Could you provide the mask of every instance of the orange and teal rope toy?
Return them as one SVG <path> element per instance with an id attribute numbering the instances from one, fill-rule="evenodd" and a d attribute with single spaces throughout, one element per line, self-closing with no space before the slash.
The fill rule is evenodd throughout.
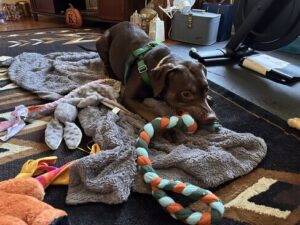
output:
<path id="1" fill-rule="evenodd" d="M 188 113 L 181 116 L 173 116 L 169 118 L 165 117 L 161 118 L 157 118 L 144 126 L 140 132 L 136 142 L 137 162 L 139 171 L 143 174 L 145 183 L 151 188 L 154 197 L 165 210 L 169 212 L 172 217 L 190 225 L 203 225 L 216 224 L 220 223 L 222 216 L 224 213 L 224 206 L 221 202 L 218 197 L 208 190 L 197 187 L 197 186 L 179 181 L 174 181 L 161 178 L 155 171 L 152 166 L 152 164 L 148 154 L 148 146 L 152 137 L 153 137 L 158 130 L 167 128 L 167 129 L 176 127 L 189 133 L 194 133 L 198 127 L 193 118 Z M 165 191 L 171 191 L 188 197 L 192 200 L 196 201 L 200 200 L 208 206 L 205 212 L 194 211 L 188 208 L 184 208 L 181 204 L 177 203 L 170 197 L 169 197 Z"/>

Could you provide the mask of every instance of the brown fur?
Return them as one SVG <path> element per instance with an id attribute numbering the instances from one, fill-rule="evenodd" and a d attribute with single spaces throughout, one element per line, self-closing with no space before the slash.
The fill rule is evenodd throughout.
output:
<path id="1" fill-rule="evenodd" d="M 208 84 L 206 78 L 206 70 L 204 65 L 190 61 L 183 60 L 171 52 L 167 46 L 163 45 L 159 45 L 152 49 L 144 55 L 144 61 L 147 66 L 152 88 L 148 87 L 138 72 L 136 62 L 132 67 L 128 81 L 125 85 L 124 95 L 122 97 L 122 103 L 130 110 L 138 114 L 148 121 L 150 121 L 159 115 L 152 109 L 142 104 L 143 99 L 150 97 L 159 98 L 167 103 L 178 112 L 188 112 L 199 122 L 207 124 L 213 122 L 216 118 L 215 114 L 207 103 L 207 98 Z M 128 22 L 122 22 L 108 29 L 100 39 L 96 42 L 96 47 L 99 54 L 106 66 L 107 70 L 111 77 L 124 82 L 124 77 L 125 65 L 133 51 L 142 47 L 150 41 L 147 35 L 144 31 Z M 168 56 L 158 68 L 154 67 L 166 56 Z"/>

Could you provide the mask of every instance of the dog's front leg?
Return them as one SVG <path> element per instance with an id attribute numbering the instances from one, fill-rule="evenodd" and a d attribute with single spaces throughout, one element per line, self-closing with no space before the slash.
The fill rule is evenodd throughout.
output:
<path id="1" fill-rule="evenodd" d="M 160 116 L 158 112 L 157 112 L 152 108 L 143 104 L 144 99 L 152 96 L 152 91 L 145 83 L 142 79 L 136 68 L 134 69 L 133 69 L 132 73 L 125 87 L 124 91 L 122 95 L 122 102 L 124 105 L 126 107 L 131 111 L 137 114 L 149 122 L 156 118 L 156 117 Z"/>
<path id="2" fill-rule="evenodd" d="M 123 103 L 127 109 L 128 108 L 131 111 L 139 115 L 147 121 L 149 122 L 153 120 L 154 119 L 159 116 L 159 115 L 150 108 L 144 105 L 136 99 L 130 98 L 125 96 L 123 100 Z"/>

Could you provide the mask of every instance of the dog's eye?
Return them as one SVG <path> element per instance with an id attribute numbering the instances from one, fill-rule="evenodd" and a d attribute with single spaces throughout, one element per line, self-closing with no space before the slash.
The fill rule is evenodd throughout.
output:
<path id="1" fill-rule="evenodd" d="M 192 92 L 188 91 L 183 91 L 182 90 L 181 95 L 184 99 L 192 99 L 193 97 L 193 96 Z"/>

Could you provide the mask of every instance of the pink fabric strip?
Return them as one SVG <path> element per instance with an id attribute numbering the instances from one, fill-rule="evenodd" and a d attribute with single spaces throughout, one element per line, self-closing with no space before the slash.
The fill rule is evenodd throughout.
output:
<path id="1" fill-rule="evenodd" d="M 69 167 L 71 166 L 74 161 L 70 161 L 72 162 L 69 162 L 59 168 L 57 168 L 51 171 L 41 175 L 35 178 L 44 186 L 42 187 L 46 188 L 58 177 L 60 173 L 64 171 Z"/>
<path id="2" fill-rule="evenodd" d="M 14 120 L 4 121 L 0 122 L 0 132 L 2 132 L 6 130 L 10 127 L 14 125 L 17 121 L 16 119 Z"/>

